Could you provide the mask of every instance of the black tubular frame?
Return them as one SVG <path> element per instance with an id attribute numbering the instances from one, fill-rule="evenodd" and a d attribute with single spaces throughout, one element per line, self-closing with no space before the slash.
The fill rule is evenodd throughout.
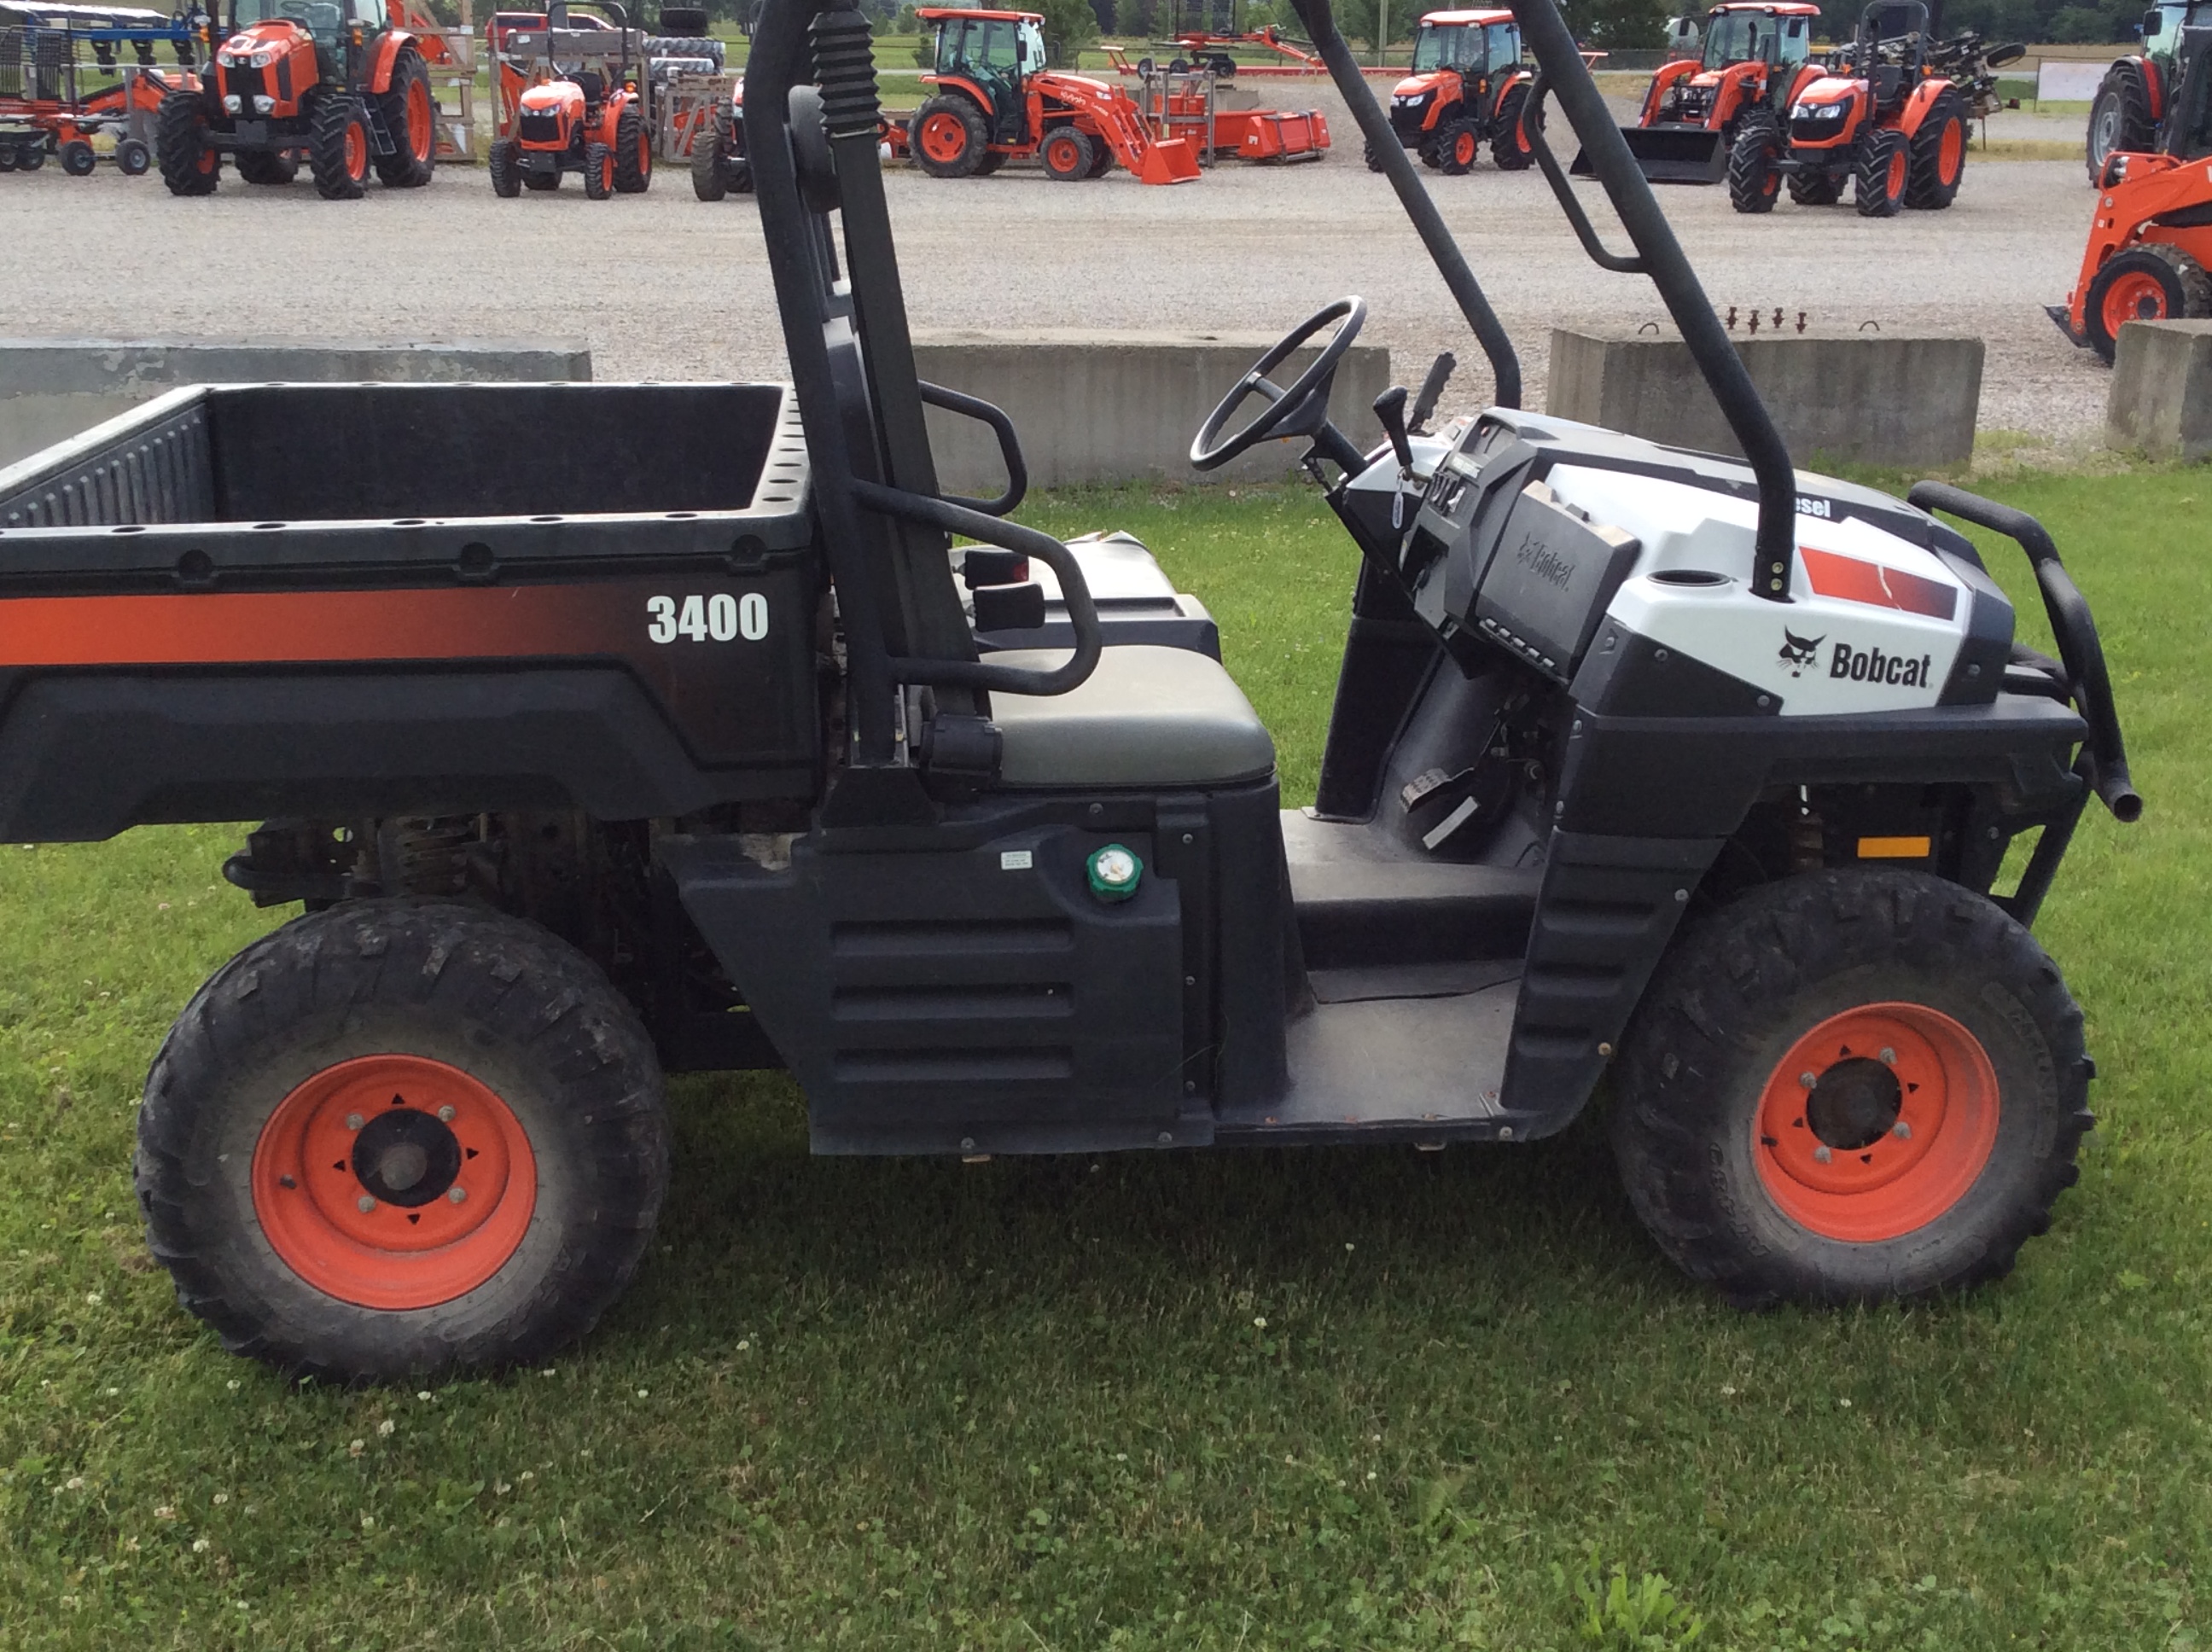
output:
<path id="1" fill-rule="evenodd" d="M 1604 253 L 1554 163 L 1544 171 L 1587 249 L 1603 267 L 1620 270 L 1633 264 L 1652 280 L 1753 472 L 1759 496 L 1753 592 L 1774 602 L 1790 602 L 1796 501 L 1796 476 L 1787 449 L 1597 88 L 1553 0 L 1508 0 L 1526 44 L 1535 57 L 1543 89 L 1554 93 L 1636 251 L 1632 260 Z M 1521 374 L 1510 345 L 1334 22 L 1328 0 L 1291 0 L 1365 138 L 1384 161 L 1384 171 L 1489 357 L 1502 405 L 1519 406 Z"/>
<path id="2" fill-rule="evenodd" d="M 2115 818 L 2124 823 L 2140 819 L 2143 803 L 2132 785 L 2100 640 L 2087 603 L 2063 567 L 2053 541 L 2039 522 L 2027 513 L 1946 483 L 1924 480 L 1911 489 L 1907 502 L 1922 510 L 1944 513 L 2013 539 L 2027 556 L 2033 569 L 2069 680 L 2068 688 L 2089 731 L 2084 750 L 2090 785 Z"/>

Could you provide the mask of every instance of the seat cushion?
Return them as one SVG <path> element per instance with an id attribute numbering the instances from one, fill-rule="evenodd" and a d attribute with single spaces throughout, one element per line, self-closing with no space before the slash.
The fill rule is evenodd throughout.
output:
<path id="1" fill-rule="evenodd" d="M 1001 783 L 1009 787 L 1176 787 L 1229 783 L 1262 778 L 1273 770 L 1273 742 L 1243 693 L 1218 660 L 1187 649 L 1133 644 L 1106 647 L 1092 675 L 1073 691 L 1057 696 L 1018 695 L 998 690 L 991 695 L 992 715 L 1003 736 Z M 1048 671 L 1066 659 L 1060 650 L 1015 650 L 992 654 L 991 664 Z"/>

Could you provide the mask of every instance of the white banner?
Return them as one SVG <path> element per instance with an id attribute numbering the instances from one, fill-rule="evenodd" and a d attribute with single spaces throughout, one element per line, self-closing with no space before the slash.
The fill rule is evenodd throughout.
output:
<path id="1" fill-rule="evenodd" d="M 2037 99 L 2042 101 L 2088 101 L 2094 99 L 2110 66 L 2110 61 L 2046 60 L 2042 61 L 2038 70 Z"/>

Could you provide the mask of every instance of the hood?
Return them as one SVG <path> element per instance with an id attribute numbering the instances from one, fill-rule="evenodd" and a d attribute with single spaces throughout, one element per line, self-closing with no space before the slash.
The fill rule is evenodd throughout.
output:
<path id="1" fill-rule="evenodd" d="M 1396 83 L 1392 93 L 1394 99 L 1412 98 L 1426 94 L 1436 90 L 1448 81 L 1456 79 L 1455 70 L 1440 70 L 1407 76 Z"/>
<path id="2" fill-rule="evenodd" d="M 580 113 L 583 107 L 584 99 L 582 89 L 570 82 L 558 81 L 532 87 L 526 89 L 519 100 L 520 107 L 537 112 L 551 112 L 570 107 Z"/>
<path id="3" fill-rule="evenodd" d="M 1858 94 L 1863 83 L 1855 79 L 1837 76 L 1825 76 L 1814 81 L 1797 92 L 1793 102 L 1820 106 L 1848 102 Z"/>
<path id="4" fill-rule="evenodd" d="M 219 49 L 219 59 L 235 62 L 264 52 L 279 58 L 313 39 L 301 24 L 288 18 L 259 21 L 228 37 Z"/>

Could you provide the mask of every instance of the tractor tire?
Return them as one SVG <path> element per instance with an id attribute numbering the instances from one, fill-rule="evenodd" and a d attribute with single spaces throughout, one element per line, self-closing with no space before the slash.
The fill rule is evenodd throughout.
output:
<path id="1" fill-rule="evenodd" d="M 1482 128 L 1474 120 L 1462 116 L 1441 127 L 1437 136 L 1437 168 L 1446 175 L 1465 175 L 1473 167 L 1481 154 Z"/>
<path id="2" fill-rule="evenodd" d="M 696 197 L 701 201 L 710 202 L 723 200 L 728 192 L 729 182 L 725 159 L 726 139 L 719 124 L 714 124 L 695 138 L 690 160 L 690 171 Z"/>
<path id="3" fill-rule="evenodd" d="M 1008 158 L 1003 151 L 988 150 L 979 158 L 972 176 L 980 179 L 994 175 L 1005 166 Z"/>
<path id="4" fill-rule="evenodd" d="M 374 95 L 379 114 L 396 148 L 392 155 L 374 156 L 374 167 L 380 182 L 387 188 L 410 188 L 426 185 L 433 176 L 437 139 L 436 112 L 426 64 L 413 47 L 402 47 L 395 58 L 386 92 Z"/>
<path id="5" fill-rule="evenodd" d="M 219 180 L 221 153 L 207 143 L 204 99 L 198 92 L 179 89 L 164 94 L 155 115 L 155 157 L 164 184 L 173 197 L 204 196 L 215 192 Z"/>
<path id="6" fill-rule="evenodd" d="M 710 37 L 694 35 L 659 35 L 647 37 L 644 42 L 644 54 L 648 60 L 659 58 L 702 58 L 714 61 L 718 73 L 725 64 L 726 49 L 721 42 Z"/>
<path id="7" fill-rule="evenodd" d="M 2116 63 L 2107 72 L 2091 106 L 2086 140 L 2086 167 L 2090 185 L 2100 187 L 2109 155 L 2120 152 L 2147 152 L 2157 148 L 2157 124 L 2152 115 L 2148 89 L 2141 68 L 2132 62 Z"/>
<path id="8" fill-rule="evenodd" d="M 1371 172 L 1379 173 L 1385 170 L 1385 161 L 1382 150 L 1370 139 L 1366 141 L 1364 146 L 1364 157 L 1368 169 Z"/>
<path id="9" fill-rule="evenodd" d="M 1102 178 L 1113 170 L 1117 163 L 1114 152 L 1102 137 L 1093 140 L 1094 156 L 1085 177 L 1091 179 Z"/>
<path id="10" fill-rule="evenodd" d="M 152 1062 L 139 1114 L 135 1181 L 152 1253 L 171 1272 L 180 1303 L 215 1329 L 228 1348 L 295 1374 L 350 1383 L 419 1378 L 444 1369 L 538 1362 L 586 1333 L 632 1277 L 649 1242 L 666 1185 L 669 1151 L 661 1072 L 650 1039 L 629 1004 L 587 958 L 536 925 L 459 902 L 357 901 L 296 920 L 243 951 L 210 978 L 185 1010 Z"/>
<path id="11" fill-rule="evenodd" d="M 2076 1146 L 2091 1126 L 2081 1013 L 2055 967 L 2029 932 L 1984 896 L 1923 872 L 1853 868 L 1807 873 L 1763 885 L 1689 927 L 1662 963 L 1625 1039 L 1612 1125 L 1616 1156 L 1630 1199 L 1662 1252 L 1741 1308 L 1920 1297 L 2003 1277 L 2025 1240 L 2046 1230 L 2057 1196 L 2077 1180 Z"/>
<path id="12" fill-rule="evenodd" d="M 295 180 L 299 162 L 291 155 L 283 152 L 269 150 L 243 150 L 235 153 L 234 159 L 241 179 L 250 185 L 265 186 L 288 185 Z"/>
<path id="13" fill-rule="evenodd" d="M 311 91 L 309 155 L 309 169 L 319 194 L 325 200 L 358 199 L 363 195 L 373 148 L 366 116 L 360 101 L 349 93 L 325 86 Z"/>
<path id="14" fill-rule="evenodd" d="M 1771 211 L 1778 197 L 1782 175 L 1775 164 L 1782 146 L 1778 131 L 1770 120 L 1753 119 L 1745 122 L 1729 153 L 1727 182 L 1731 207 L 1740 214 L 1765 214 Z"/>
<path id="15" fill-rule="evenodd" d="M 2084 300 L 2084 330 L 2090 345 L 2108 366 L 2114 361 L 2119 329 L 2130 321 L 2212 318 L 2212 278 L 2195 259 L 2176 247 L 2162 243 L 2144 243 L 2113 255 L 2093 277 Z"/>
<path id="16" fill-rule="evenodd" d="M 1041 157 L 1048 178 L 1056 181 L 1080 181 L 1091 177 L 1098 147 L 1089 135 L 1073 126 L 1063 126 L 1048 132 L 1042 147 Z"/>
<path id="17" fill-rule="evenodd" d="M 957 179 L 977 175 L 982 157 L 988 153 L 988 132 L 981 112 L 965 97 L 942 94 L 927 99 L 914 115 L 909 131 L 909 151 L 918 167 L 931 177 Z"/>
<path id="18" fill-rule="evenodd" d="M 614 150 L 614 191 L 623 194 L 641 194 L 649 189 L 652 173 L 651 141 L 640 104 L 633 102 L 626 106 L 617 118 Z"/>
<path id="19" fill-rule="evenodd" d="M 1492 162 L 1502 171 L 1526 170 L 1535 163 L 1534 149 L 1522 125 L 1527 103 L 1528 86 L 1525 82 L 1510 89 L 1502 100 L 1490 142 Z M 1537 125 L 1540 132 L 1542 124 L 1540 114 Z"/>
<path id="20" fill-rule="evenodd" d="M 1866 132 L 1861 139 L 1855 165 L 1855 209 L 1861 217 L 1892 217 L 1900 210 L 1910 172 L 1910 155 L 1903 133 L 1896 130 L 1879 128 Z"/>
<path id="21" fill-rule="evenodd" d="M 486 169 L 495 196 L 503 199 L 517 198 L 521 192 L 522 182 L 519 161 L 519 144 L 514 137 L 500 137 L 493 140 L 488 150 Z"/>
<path id="22" fill-rule="evenodd" d="M 72 177 L 89 176 L 97 166 L 97 156 L 90 143 L 80 138 L 62 143 L 57 153 L 64 173 Z"/>
<path id="23" fill-rule="evenodd" d="M 147 143 L 134 138 L 126 138 L 117 144 L 113 155 L 114 163 L 124 175 L 132 177 L 142 176 L 149 171 L 152 164 L 151 152 Z"/>
<path id="24" fill-rule="evenodd" d="M 1794 203 L 1807 206 L 1829 206 L 1836 204 L 1841 197 L 1844 180 L 1832 171 L 1791 173 L 1786 179 L 1788 191 Z"/>
<path id="25" fill-rule="evenodd" d="M 1954 199 L 1963 178 L 1968 137 L 1967 106 L 1954 90 L 1945 90 L 1934 100 L 1910 141 L 1905 205 L 1911 209 L 1936 210 L 1947 209 Z"/>
<path id="26" fill-rule="evenodd" d="M 613 192 L 616 167 L 612 151 L 605 144 L 592 143 L 586 144 L 584 172 L 585 191 L 588 200 L 604 200 L 611 198 Z"/>

